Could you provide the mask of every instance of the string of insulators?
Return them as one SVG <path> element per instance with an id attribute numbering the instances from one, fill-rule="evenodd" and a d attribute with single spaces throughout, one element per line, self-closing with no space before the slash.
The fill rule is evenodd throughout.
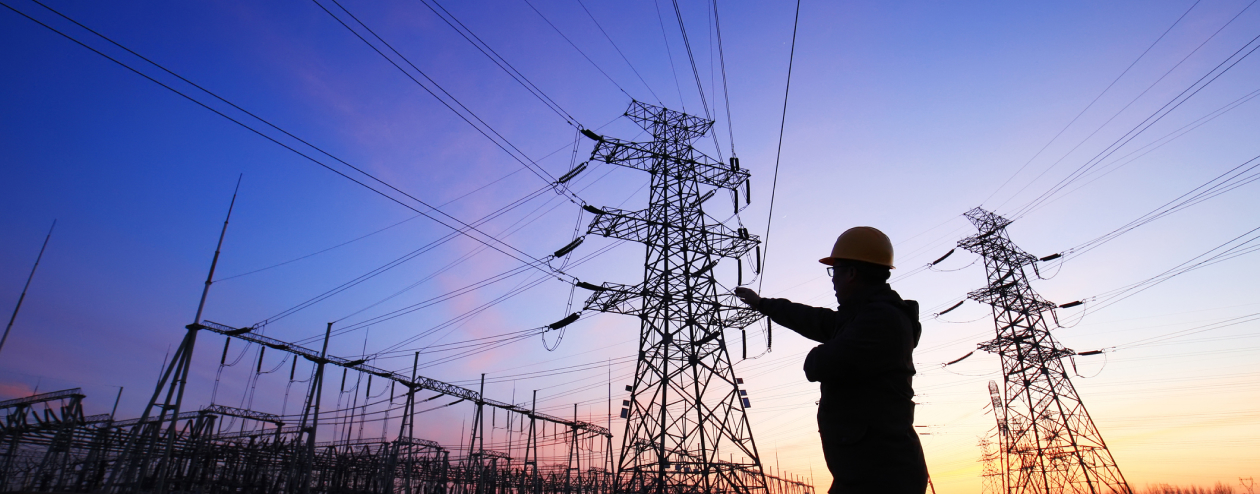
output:
<path id="1" fill-rule="evenodd" d="M 952 249 L 949 251 L 944 255 L 929 264 L 931 266 L 933 266 L 941 262 L 952 255 L 955 251 L 957 249 Z"/>
<path id="2" fill-rule="evenodd" d="M 289 381 L 294 381 L 295 377 L 296 367 L 298 359 L 294 357 L 289 378 Z"/>
<path id="3" fill-rule="evenodd" d="M 573 169 L 561 176 L 557 181 L 557 183 L 563 184 L 575 177 L 582 172 L 587 168 L 588 164 L 587 162 L 583 162 Z"/>
<path id="4" fill-rule="evenodd" d="M 1081 305 L 1085 302 L 1079 300 L 1063 304 L 1056 306 L 1059 308 L 1069 308 Z"/>
<path id="5" fill-rule="evenodd" d="M 348 368 L 343 368 L 343 375 L 341 381 L 340 387 L 340 391 L 343 392 L 345 391 L 345 384 L 348 372 Z"/>
<path id="6" fill-rule="evenodd" d="M 715 195 L 717 189 L 712 189 L 702 195 L 695 203 L 697 207 L 705 202 Z"/>
<path id="7" fill-rule="evenodd" d="M 585 136 L 593 140 L 600 141 L 602 142 L 604 140 L 603 137 L 588 129 L 582 129 L 580 132 Z"/>
<path id="8" fill-rule="evenodd" d="M 367 362 L 367 359 L 359 359 L 357 360 L 351 361 L 346 363 L 345 365 L 348 366 L 354 366 L 361 365 Z"/>
<path id="9" fill-rule="evenodd" d="M 553 253 L 554 257 L 558 258 L 562 257 L 576 249 L 580 244 L 584 242 L 584 237 L 578 237 L 558 250 Z"/>
<path id="10" fill-rule="evenodd" d="M 963 356 L 952 361 L 946 363 L 941 366 L 943 367 L 948 366 L 959 362 L 969 357 L 974 354 L 974 351 L 970 351 L 972 352 L 969 352 Z"/>
<path id="11" fill-rule="evenodd" d="M 260 346 L 259 358 L 257 364 L 256 373 L 261 373 L 261 370 L 266 347 L 264 346 Z"/>
<path id="12" fill-rule="evenodd" d="M 568 316 L 558 321 L 548 325 L 547 327 L 552 330 L 559 329 L 571 324 L 579 319 L 581 313 L 573 313 Z"/>
<path id="13" fill-rule="evenodd" d="M 965 301 L 966 300 L 962 300 L 945 310 L 936 314 L 936 316 L 944 315 L 945 314 L 956 309 L 962 305 Z"/>
<path id="14" fill-rule="evenodd" d="M 755 248 L 756 259 L 755 270 L 755 274 L 760 274 L 761 270 L 762 263 L 761 258 L 761 248 L 759 244 Z"/>
<path id="15" fill-rule="evenodd" d="M 750 205 L 751 201 L 751 187 L 750 185 L 751 179 L 749 179 L 744 181 L 745 187 L 745 203 Z"/>
<path id="16" fill-rule="evenodd" d="M 1040 258 L 1039 261 L 1044 262 L 1048 261 L 1062 257 L 1062 253 L 1056 253 L 1054 254 Z"/>
<path id="17" fill-rule="evenodd" d="M 256 328 L 252 327 L 247 327 L 228 331 L 223 334 L 230 336 L 235 336 L 251 332 L 251 331 Z"/>
<path id="18" fill-rule="evenodd" d="M 1077 355 L 1082 356 L 1087 356 L 1101 354 L 1105 352 L 1102 350 L 1093 350 L 1091 351 L 1081 352 L 1077 353 Z"/>
<path id="19" fill-rule="evenodd" d="M 697 278 L 704 275 L 704 274 L 713 269 L 716 265 L 718 261 L 712 261 L 700 269 L 690 275 L 694 278 Z"/>
<path id="20" fill-rule="evenodd" d="M 593 291 L 600 292 L 608 290 L 606 287 L 600 286 L 585 282 L 580 281 L 576 283 L 577 287 Z"/>
<path id="21" fill-rule="evenodd" d="M 582 209 L 594 214 L 599 215 L 607 214 L 605 213 L 607 212 L 594 206 L 587 204 L 582 205 Z"/>
<path id="22" fill-rule="evenodd" d="M 231 338 L 226 338 L 224 347 L 221 358 L 220 364 L 221 366 L 225 365 L 226 357 L 227 356 Z"/>

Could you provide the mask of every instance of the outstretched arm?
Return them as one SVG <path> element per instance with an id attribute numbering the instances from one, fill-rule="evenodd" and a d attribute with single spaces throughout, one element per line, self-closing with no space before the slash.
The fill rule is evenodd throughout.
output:
<path id="1" fill-rule="evenodd" d="M 741 287 L 735 289 L 734 294 L 751 307 L 770 317 L 772 321 L 796 332 L 807 338 L 822 343 L 828 341 L 833 334 L 836 324 L 837 313 L 830 309 L 814 307 L 789 301 L 785 299 L 774 299 L 762 298 L 755 292 L 747 288 Z"/>

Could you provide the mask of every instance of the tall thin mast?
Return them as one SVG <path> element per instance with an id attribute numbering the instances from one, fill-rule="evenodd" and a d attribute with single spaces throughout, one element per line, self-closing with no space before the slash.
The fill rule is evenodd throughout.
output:
<path id="1" fill-rule="evenodd" d="M 44 252 L 50 239 L 53 228 L 55 228 L 56 221 L 55 219 L 49 231 L 38 255 L 35 263 L 29 275 L 26 283 L 4 332 L 0 339 L 0 349 L 1 351 L 14 323 L 28 289 Z"/>
<path id="2" fill-rule="evenodd" d="M 234 203 L 237 195 L 243 174 L 238 177 L 238 182 L 235 187 L 233 196 L 230 202 L 229 209 L 216 248 L 205 284 L 203 290 L 193 323 L 199 325 L 208 294 L 209 289 L 212 284 L 215 270 L 232 211 L 234 207 Z"/>

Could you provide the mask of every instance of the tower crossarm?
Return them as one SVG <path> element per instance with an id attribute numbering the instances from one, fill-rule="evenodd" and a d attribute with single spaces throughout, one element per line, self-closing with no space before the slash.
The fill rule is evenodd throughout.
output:
<path id="1" fill-rule="evenodd" d="M 633 100 L 624 115 L 646 130 L 652 131 L 654 127 L 667 127 L 677 138 L 686 142 L 690 142 L 705 135 L 713 125 L 715 121 L 673 110 Z"/>
<path id="2" fill-rule="evenodd" d="M 592 152 L 592 159 L 652 173 L 664 173 L 660 166 L 669 166 L 668 172 L 682 175 L 685 178 L 691 178 L 700 183 L 720 188 L 735 189 L 748 180 L 750 172 L 723 164 L 698 151 L 692 150 L 690 158 L 681 160 L 653 147 L 652 143 L 635 142 L 605 137 L 601 137 Z"/>
<path id="3" fill-rule="evenodd" d="M 1015 281 L 1007 284 L 982 288 L 968 293 L 966 297 L 985 304 L 1004 307 L 1008 304 L 1012 305 L 1016 302 L 1022 305 L 1019 312 L 1030 313 L 1040 313 L 1058 307 L 1055 303 L 1042 299 L 1033 292 L 1022 297 L 1013 291 L 1018 287 Z"/>
<path id="4" fill-rule="evenodd" d="M 674 301 L 674 296 L 668 296 L 644 289 L 641 285 L 625 285 L 613 283 L 604 283 L 586 301 L 584 309 L 635 316 L 639 316 L 644 311 L 643 307 L 650 307 L 657 304 L 644 304 L 639 301 L 644 298 L 653 299 L 660 301 L 669 302 Z M 713 308 L 718 320 L 706 322 L 726 328 L 745 328 L 764 317 L 757 311 L 744 306 L 734 305 L 733 295 L 716 301 L 709 300 L 691 299 L 689 295 L 683 294 L 679 299 L 688 300 L 698 305 L 706 305 Z M 679 322 L 686 322 L 680 318 Z"/>
<path id="5" fill-rule="evenodd" d="M 627 211 L 614 208 L 604 208 L 591 222 L 588 228 L 588 234 L 593 234 L 651 245 L 655 245 L 662 238 L 656 231 L 662 228 L 682 231 L 694 237 L 700 237 L 706 240 L 706 246 L 717 257 L 737 258 L 747 253 L 760 243 L 756 235 L 742 235 L 721 224 L 709 224 L 701 228 L 680 228 L 664 224 L 649 218 L 646 211 Z"/>

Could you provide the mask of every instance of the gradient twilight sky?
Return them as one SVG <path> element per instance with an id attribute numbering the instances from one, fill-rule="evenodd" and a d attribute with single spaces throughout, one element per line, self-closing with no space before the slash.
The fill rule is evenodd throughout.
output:
<path id="1" fill-rule="evenodd" d="M 55 232 L 0 361 L 0 399 L 81 385 L 88 414 L 107 412 L 122 385 L 121 416 L 138 415 L 167 353 L 192 317 L 233 185 L 244 176 L 205 318 L 238 327 L 262 321 L 450 232 L 6 8 L 0 11 L 0 294 L 0 309 L 13 308 L 50 223 Z M 960 214 L 978 204 L 1011 215 L 1101 152 L 1241 48 L 1246 56 L 1260 33 L 1260 11 L 1247 0 L 1094 2 L 803 2 L 763 294 L 821 305 L 834 303 L 819 259 L 850 225 L 876 225 L 895 241 L 900 275 L 917 270 L 975 231 Z M 321 9 L 342 13 L 333 2 L 78 2 L 55 0 L 47 5 L 316 146 L 467 222 L 546 186 Z M 1056 338 L 1077 351 L 1112 349 L 1102 355 L 1077 358 L 1074 383 L 1129 483 L 1207 484 L 1260 474 L 1260 291 L 1260 256 L 1244 255 L 1172 279 L 1115 304 L 1060 310 Z M 644 138 L 621 114 L 632 98 L 704 114 L 672 4 L 583 0 L 638 73 L 630 68 L 575 0 L 529 0 L 597 65 L 597 69 L 523 1 L 448 2 L 448 10 L 585 127 L 616 138 Z M 1239 61 L 1075 183 L 1010 226 L 1011 239 L 1035 256 L 1059 252 L 1105 234 L 1260 154 L 1260 54 Z M 918 412 L 928 462 L 938 493 L 979 491 L 978 440 L 993 428 L 986 382 L 1000 377 L 997 357 L 982 353 L 944 369 L 993 334 L 992 317 L 975 302 L 934 320 L 932 316 L 986 282 L 974 255 L 959 251 L 933 271 L 918 271 L 893 286 L 923 306 L 924 336 L 916 353 Z M 512 144 L 556 177 L 570 168 L 575 131 L 419 2 L 342 1 L 344 6 Z M 486 372 L 488 396 L 519 401 L 537 388 L 541 410 L 606 421 L 608 384 L 619 391 L 630 379 L 638 324 L 629 317 L 600 314 L 570 326 L 554 352 L 533 338 L 459 360 L 421 365 L 423 375 L 471 386 Z M 735 150 L 753 175 L 752 204 L 739 217 L 753 232 L 765 232 L 795 3 L 719 1 Z M 1032 286 L 1052 302 L 1080 300 L 1147 279 L 1260 226 L 1260 195 L 1251 183 L 1135 230 L 1069 261 Z M 403 348 L 376 358 L 380 368 L 405 369 L 413 349 L 537 327 L 564 317 L 571 286 L 527 272 L 468 295 L 333 338 L 332 352 L 346 357 Z M 319 336 L 328 320 L 344 327 L 519 266 L 517 261 L 462 238 L 439 246 L 378 277 L 266 326 L 267 335 L 288 341 Z M 798 370 L 808 341 L 776 327 L 773 352 L 735 364 L 750 393 L 752 428 L 766 464 L 829 483 L 812 421 L 817 390 Z M 547 191 L 484 226 L 522 251 L 541 258 L 570 241 L 580 208 Z M 708 4 L 679 0 L 723 155 L 731 154 Z M 599 164 L 581 175 L 573 188 L 590 204 L 636 209 L 646 206 L 646 173 Z M 237 119 L 237 111 L 27 0 L 3 2 Z M 586 281 L 634 283 L 641 279 L 642 246 L 626 244 L 568 271 Z M 202 335 L 187 399 L 208 404 L 223 338 Z M 423 436 L 454 444 L 471 406 L 434 411 L 422 425 Z M 403 341 L 506 293 L 515 285 L 538 281 L 537 287 L 418 341 Z M 218 401 L 239 406 L 255 353 L 223 373 Z M 284 402 L 284 376 L 261 377 L 253 407 L 279 414 Z M 361 240 L 266 271 L 229 278 L 327 249 L 389 227 Z M 581 364 L 581 372 L 533 377 L 518 374 Z M 592 236 L 576 254 L 592 254 L 613 242 Z M 728 260 L 716 272 L 727 287 L 735 285 L 735 267 Z M 766 348 L 761 332 L 751 331 L 750 358 Z M 591 149 L 583 138 L 575 155 L 581 161 Z M 280 355 L 267 354 L 264 367 L 280 366 Z"/>

